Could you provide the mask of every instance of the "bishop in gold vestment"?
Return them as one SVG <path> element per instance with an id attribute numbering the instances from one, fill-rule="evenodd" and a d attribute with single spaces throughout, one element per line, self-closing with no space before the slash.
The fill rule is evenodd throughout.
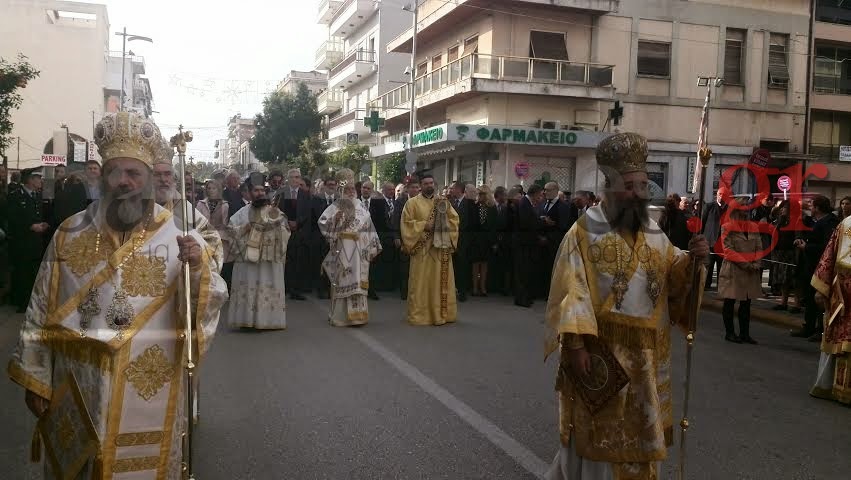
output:
<path id="1" fill-rule="evenodd" d="M 457 308 L 452 259 L 452 254 L 457 247 L 459 220 L 458 215 L 445 198 L 435 198 L 434 178 L 426 174 L 421 179 L 422 193 L 408 200 L 403 210 L 400 228 L 403 251 L 410 256 L 410 267 L 407 306 L 407 316 L 409 324 L 418 325 L 441 325 L 456 321 Z"/>
<path id="2" fill-rule="evenodd" d="M 560 247 L 554 268 L 546 316 L 545 355 L 562 348 L 557 382 L 560 404 L 561 448 L 546 478 L 553 480 L 654 480 L 658 478 L 658 462 L 664 459 L 672 438 L 671 345 L 671 323 L 680 319 L 691 279 L 691 256 L 673 246 L 647 213 L 648 184 L 645 166 L 647 146 L 644 138 L 634 134 L 616 134 L 600 143 L 596 158 L 607 179 L 606 197 L 602 204 L 591 208 L 568 232 Z M 612 388 L 611 397 L 595 414 L 580 398 L 579 387 L 572 379 L 596 380 L 600 369 L 599 357 L 592 358 L 586 348 L 597 342 L 606 345 L 628 376 L 630 382 L 619 390 Z M 691 253 L 699 257 L 705 255 L 709 248 L 701 237 L 696 237 L 690 246 Z"/>
<path id="3" fill-rule="evenodd" d="M 203 359 L 215 332 L 220 308 L 227 298 L 226 286 L 203 238 L 195 230 L 185 237 L 173 220 L 171 212 L 153 202 L 151 165 L 164 144 L 158 128 L 149 120 L 128 112 L 106 115 L 96 128 L 95 139 L 103 159 L 102 198 L 83 211 L 67 219 L 54 235 L 41 266 L 22 327 L 20 338 L 7 369 L 12 380 L 26 389 L 27 406 L 41 419 L 39 433 L 33 440 L 34 457 L 43 445 L 47 457 L 46 478 L 103 479 L 181 479 L 182 454 L 181 437 L 184 431 L 185 345 L 183 338 L 183 260 L 190 265 L 192 311 L 194 315 L 193 339 Z M 77 397 L 77 402 L 62 401 Z"/>
<path id="4" fill-rule="evenodd" d="M 817 293 L 816 298 L 826 309 L 821 347 L 821 355 L 815 384 L 811 390 L 811 395 L 821 398 L 834 400 L 851 405 L 851 309 L 851 242 L 851 217 L 847 217 L 835 230 L 821 258 L 811 282 Z"/>

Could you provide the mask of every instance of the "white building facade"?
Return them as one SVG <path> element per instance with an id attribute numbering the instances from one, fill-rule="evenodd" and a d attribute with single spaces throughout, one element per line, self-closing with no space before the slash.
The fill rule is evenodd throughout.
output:
<path id="1" fill-rule="evenodd" d="M 393 89 L 406 80 L 404 72 L 410 61 L 410 56 L 389 52 L 382 46 L 412 25 L 413 15 L 399 5 L 375 0 L 319 0 L 319 23 L 328 26 L 328 40 L 321 45 L 316 56 L 316 69 L 328 69 L 327 87 L 317 98 L 318 111 L 327 118 L 326 127 L 329 151 L 340 149 L 348 143 L 375 145 L 378 140 L 364 123 L 368 103 Z"/>

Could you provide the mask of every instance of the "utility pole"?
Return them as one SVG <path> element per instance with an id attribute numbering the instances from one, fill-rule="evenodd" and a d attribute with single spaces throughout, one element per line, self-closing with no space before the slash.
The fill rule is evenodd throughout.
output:
<path id="1" fill-rule="evenodd" d="M 814 29 L 816 4 L 816 0 L 810 0 L 809 10 L 810 14 L 808 41 L 808 50 L 806 76 L 805 111 L 804 141 L 803 150 L 807 156 L 810 152 L 811 122 L 811 98 L 813 83 L 814 45 Z M 802 167 L 802 174 L 805 175 L 807 166 L 807 157 L 805 156 Z M 808 185 L 808 177 L 804 176 L 804 186 L 806 191 Z"/>
<path id="2" fill-rule="evenodd" d="M 17 170 L 20 171 L 20 136 L 18 136 L 17 139 Z"/>
<path id="3" fill-rule="evenodd" d="M 413 149 L 413 145 L 414 133 L 416 129 L 416 106 L 415 102 L 416 94 L 416 87 L 415 83 L 416 73 L 417 38 L 418 28 L 418 0 L 412 0 L 412 3 L 403 9 L 412 11 L 413 15 L 412 50 L 411 56 L 410 73 L 410 116 L 409 135 L 408 137 L 406 157 L 406 170 L 408 174 L 413 174 L 416 168 L 416 154 Z"/>
<path id="4" fill-rule="evenodd" d="M 148 37 L 136 35 L 128 34 L 125 26 L 122 32 L 116 32 L 115 35 L 123 37 L 122 44 L 122 58 L 121 81 L 120 102 L 119 111 L 124 111 L 125 85 L 125 75 L 126 53 L 126 45 L 128 41 L 140 40 L 153 43 L 152 39 Z"/>

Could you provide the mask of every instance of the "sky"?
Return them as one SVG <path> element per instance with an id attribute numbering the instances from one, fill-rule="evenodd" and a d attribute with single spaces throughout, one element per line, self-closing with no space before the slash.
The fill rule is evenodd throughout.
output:
<path id="1" fill-rule="evenodd" d="M 144 57 L 154 99 L 154 119 L 166 138 L 176 133 L 179 123 L 193 132 L 194 140 L 188 145 L 187 156 L 193 156 L 196 161 L 214 161 L 215 140 L 227 137 L 227 122 L 234 114 L 241 113 L 243 118 L 251 118 L 262 109 L 263 94 L 267 88 L 274 89 L 290 70 L 313 71 L 315 52 L 327 37 L 327 28 L 316 23 L 319 0 L 241 0 L 235 1 L 207 0 L 101 0 L 83 2 L 107 4 L 111 32 L 117 32 L 126 27 L 128 33 L 153 38 L 153 44 L 140 41 L 128 42 L 127 50 Z M 113 34 L 109 50 L 121 52 L 122 38 Z"/>

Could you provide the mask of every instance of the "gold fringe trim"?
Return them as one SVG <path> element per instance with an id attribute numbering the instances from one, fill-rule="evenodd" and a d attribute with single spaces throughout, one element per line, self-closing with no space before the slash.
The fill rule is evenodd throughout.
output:
<path id="1" fill-rule="evenodd" d="M 598 324 L 598 335 L 601 340 L 611 344 L 617 344 L 632 349 L 656 349 L 658 345 L 658 337 L 659 333 L 656 328 L 648 328 L 622 324 L 609 321 L 603 321 Z"/>
<path id="2" fill-rule="evenodd" d="M 42 443 L 40 433 L 37 426 L 33 433 L 31 444 L 31 452 L 30 459 L 32 463 L 37 463 L 41 461 L 41 451 Z"/>
<path id="3" fill-rule="evenodd" d="M 95 366 L 103 372 L 111 372 L 115 353 L 110 349 L 109 345 L 89 337 L 82 337 L 78 334 L 72 332 L 63 326 L 49 327 L 41 329 L 41 341 L 54 352 L 81 363 Z"/>
<path id="4" fill-rule="evenodd" d="M 99 453 L 95 459 L 93 463 L 93 467 L 92 480 L 101 480 L 104 478 L 103 473 L 104 468 L 103 461 L 103 456 Z"/>

